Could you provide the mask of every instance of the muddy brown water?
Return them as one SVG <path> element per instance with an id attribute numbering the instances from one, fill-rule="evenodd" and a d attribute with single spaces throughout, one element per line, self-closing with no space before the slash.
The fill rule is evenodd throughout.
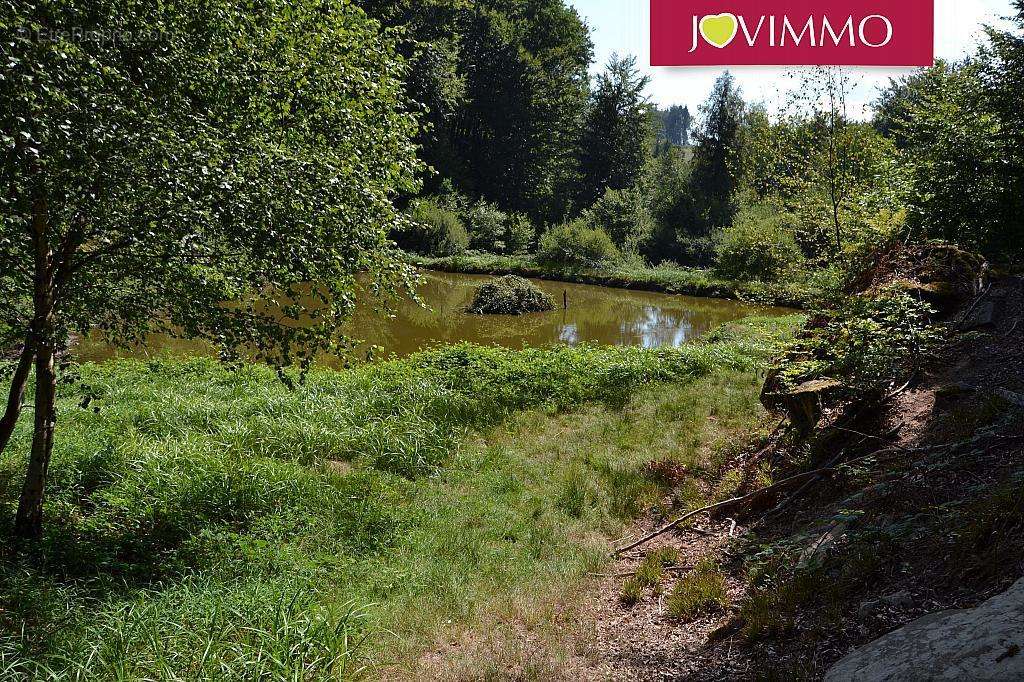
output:
<path id="1" fill-rule="evenodd" d="M 536 280 L 535 284 L 552 296 L 558 306 L 555 311 L 519 316 L 481 316 L 465 313 L 477 286 L 488 280 L 487 276 L 426 272 L 418 293 L 425 307 L 407 298 L 393 301 L 390 314 L 381 310 L 380 302 L 364 294 L 344 330 L 351 337 L 363 341 L 356 355 L 363 357 L 372 345 L 383 349 L 382 356 L 405 356 L 428 347 L 465 341 L 511 348 L 590 342 L 600 344 L 651 348 L 679 346 L 727 322 L 751 315 L 784 315 L 793 312 L 788 309 L 758 306 L 739 302 Z M 127 350 L 111 348 L 95 339 L 82 340 L 75 353 L 81 361 L 102 361 L 117 357 L 147 357 L 168 352 L 179 355 L 204 355 L 212 352 L 208 345 L 155 335 L 142 347 Z"/>

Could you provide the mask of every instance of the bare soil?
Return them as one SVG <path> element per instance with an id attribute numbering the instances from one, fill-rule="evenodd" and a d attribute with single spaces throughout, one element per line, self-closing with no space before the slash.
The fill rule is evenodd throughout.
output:
<path id="1" fill-rule="evenodd" d="M 596 625 L 596 664 L 578 668 L 578 679 L 655 680 L 719 680 L 820 679 L 832 664 L 851 650 L 930 612 L 973 606 L 1006 589 L 1024 573 L 1024 486 L 1024 352 L 1024 280 L 1008 277 L 995 283 L 980 300 L 973 300 L 948 322 L 954 340 L 936 355 L 905 390 L 851 420 L 849 409 L 829 415 L 817 435 L 815 458 L 828 462 L 834 454 L 858 464 L 803 488 L 791 500 L 783 496 L 736 519 L 703 517 L 695 528 L 674 531 L 620 557 L 587 600 L 583 609 Z M 745 637 L 738 606 L 748 593 L 750 558 L 760 547 L 795 546 L 840 566 L 846 557 L 870 555 L 870 574 L 807 601 L 785 636 L 753 641 Z M 725 566 L 731 607 L 691 622 L 674 621 L 665 611 L 664 597 L 687 568 L 709 555 Z M 659 594 L 650 594 L 630 608 L 618 600 L 624 580 L 648 551 L 665 545 L 679 549 L 684 566 L 671 571 Z M 784 472 L 786 462 L 800 459 L 794 445 L 783 444 L 751 454 L 743 469 L 750 476 L 764 462 Z M 632 536 L 638 538 L 655 529 L 662 520 L 651 517 L 638 522 Z M 965 331 L 978 322 L 974 313 L 983 306 L 993 312 L 991 322 Z"/>

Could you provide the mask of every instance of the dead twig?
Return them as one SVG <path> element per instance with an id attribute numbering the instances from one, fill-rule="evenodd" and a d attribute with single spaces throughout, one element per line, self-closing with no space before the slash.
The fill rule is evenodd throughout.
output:
<path id="1" fill-rule="evenodd" d="M 807 490 L 821 479 L 821 474 L 811 478 L 805 483 L 794 493 L 781 502 L 772 510 L 763 517 L 760 522 L 763 522 L 780 512 Z M 827 463 L 825 469 L 828 470 L 836 466 L 846 453 L 844 449 L 838 453 L 834 458 Z"/>
<path id="2" fill-rule="evenodd" d="M 586 575 L 590 577 L 611 578 L 620 579 L 624 578 L 635 577 L 637 570 L 618 573 L 587 573 Z M 664 567 L 663 570 L 670 573 L 690 571 L 694 569 L 694 565 L 681 565 L 675 566 Z"/>
<path id="3" fill-rule="evenodd" d="M 990 282 L 988 286 L 982 294 L 978 296 L 961 317 L 954 328 L 960 330 L 963 324 L 965 324 L 979 304 L 987 298 L 994 284 Z"/>
<path id="4" fill-rule="evenodd" d="M 838 472 L 837 466 L 846 451 L 842 451 L 824 467 L 789 477 L 771 485 L 732 499 L 717 503 L 689 512 L 649 534 L 626 546 L 613 550 L 613 556 L 618 556 L 644 544 L 676 528 L 689 519 L 718 510 L 749 502 L 763 495 L 779 491 L 796 484 L 804 484 L 814 482 L 825 475 Z M 869 459 L 874 459 L 887 455 L 903 455 L 934 450 L 944 446 L 912 448 L 891 447 L 849 460 L 843 464 L 847 466 Z M 801 485 L 800 491 L 804 490 L 807 486 Z"/>
<path id="5" fill-rule="evenodd" d="M 834 427 L 836 430 L 860 436 L 865 440 L 874 440 L 886 443 L 902 429 L 905 424 L 901 423 L 882 436 L 877 436 L 864 433 L 856 430 L 843 427 Z"/>
<path id="6" fill-rule="evenodd" d="M 619 555 L 646 543 L 676 528 L 689 519 L 721 509 L 730 507 L 754 500 L 763 495 L 768 494 L 805 481 L 810 478 L 834 471 L 834 469 L 825 468 L 796 475 L 742 496 L 703 507 L 685 514 L 672 522 L 626 546 L 618 548 L 614 551 L 614 555 Z"/>
<path id="7" fill-rule="evenodd" d="M 902 387 L 888 394 L 882 399 L 881 403 L 884 404 L 905 392 L 913 383 L 917 376 L 916 371 Z"/>

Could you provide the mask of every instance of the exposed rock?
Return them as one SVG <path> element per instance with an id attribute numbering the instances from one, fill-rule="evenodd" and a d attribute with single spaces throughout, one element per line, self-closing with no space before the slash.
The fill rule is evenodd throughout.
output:
<path id="1" fill-rule="evenodd" d="M 883 597 L 877 600 L 871 600 L 863 603 L 858 611 L 858 615 L 863 619 L 869 618 L 878 614 L 885 609 L 904 611 L 912 608 L 915 603 L 911 593 L 904 591 L 900 591 Z"/>
<path id="2" fill-rule="evenodd" d="M 1024 407 L 1024 395 L 1021 395 L 1002 388 L 998 388 L 993 391 L 995 395 L 1018 407 Z"/>
<path id="3" fill-rule="evenodd" d="M 883 604 L 892 608 L 901 609 L 908 609 L 914 606 L 914 600 L 911 594 L 906 591 L 902 591 L 884 596 L 881 600 Z"/>
<path id="4" fill-rule="evenodd" d="M 965 320 L 961 327 L 966 330 L 974 330 L 994 327 L 996 318 L 996 304 L 993 302 L 986 302 L 977 306 L 966 320 Z"/>
<path id="5" fill-rule="evenodd" d="M 842 538 L 848 529 L 848 523 L 841 521 L 835 521 L 830 526 L 822 535 L 808 546 L 801 554 L 798 565 L 802 567 L 810 563 L 814 557 L 820 554 L 824 555 Z"/>
<path id="6" fill-rule="evenodd" d="M 775 382 L 770 377 L 764 387 L 761 398 L 762 402 L 768 409 L 775 410 L 780 408 L 785 411 L 792 425 L 803 433 L 807 433 L 818 424 L 822 416 L 824 404 L 839 392 L 843 384 L 835 379 L 819 379 L 808 381 L 790 389 L 785 388 L 777 376 Z"/>
<path id="7" fill-rule="evenodd" d="M 973 609 L 944 611 L 926 616 L 853 652 L 830 669 L 825 678 L 826 682 L 856 682 L 934 680 L 1024 680 L 1024 655 L 1020 652 L 1024 644 L 1024 579 L 1008 590 Z"/>

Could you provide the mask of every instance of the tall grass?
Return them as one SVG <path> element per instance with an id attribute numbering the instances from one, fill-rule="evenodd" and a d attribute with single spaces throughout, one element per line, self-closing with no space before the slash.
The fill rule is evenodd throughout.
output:
<path id="1" fill-rule="evenodd" d="M 355 676 L 451 624 L 472 621 L 492 599 L 560 581 L 571 581 L 603 562 L 603 534 L 639 509 L 637 499 L 654 484 L 644 476 L 646 459 L 632 447 L 593 450 L 595 440 L 619 441 L 623 434 L 559 434 L 557 448 L 504 433 L 535 433 L 590 404 L 609 414 L 629 412 L 631 400 L 665 385 L 684 387 L 715 373 L 747 373 L 765 351 L 763 338 L 785 333 L 785 320 L 737 327 L 712 342 L 669 351 L 594 347 L 509 350 L 462 345 L 347 371 L 316 370 L 291 392 L 266 368 L 246 367 L 232 373 L 207 360 L 127 362 L 82 366 L 80 382 L 62 387 L 57 442 L 48 491 L 46 534 L 39 548 L 8 553 L 0 562 L 0 678 L 141 679 L 319 679 Z M 24 423 L 0 463 L 0 538 L 8 542 L 29 434 Z M 610 419 L 601 415 L 588 428 L 607 429 Z M 653 429 L 645 421 L 637 431 L 649 438 Z"/>

